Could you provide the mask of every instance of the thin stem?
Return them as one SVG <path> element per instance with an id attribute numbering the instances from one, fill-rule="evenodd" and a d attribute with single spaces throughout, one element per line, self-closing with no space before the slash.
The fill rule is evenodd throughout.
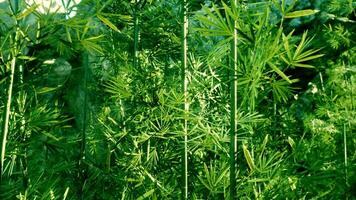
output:
<path id="1" fill-rule="evenodd" d="M 10 84 L 9 82 L 9 84 L 7 92 L 7 98 L 6 109 L 4 115 L 3 131 L 2 136 L 1 156 L 1 160 L 0 165 L 1 163 L 0 172 L 0 176 L 2 180 L 2 178 L 4 171 L 4 162 L 6 149 L 7 137 L 9 130 L 9 124 L 10 112 L 12 100 L 12 95 L 14 83 L 14 79 L 16 62 L 16 58 L 14 55 L 11 62 Z"/>
<path id="2" fill-rule="evenodd" d="M 319 72 L 320 81 L 321 83 L 322 91 L 325 91 L 323 78 L 322 75 L 322 74 L 323 73 Z"/>
<path id="3" fill-rule="evenodd" d="M 147 151 L 146 155 L 147 153 L 146 157 L 146 161 L 148 162 L 150 157 L 150 150 L 151 146 L 150 143 L 150 139 L 148 139 L 147 144 L 147 149 L 146 153 Z"/>
<path id="4" fill-rule="evenodd" d="M 87 99 L 88 101 L 87 88 L 88 70 L 88 54 L 86 53 L 84 53 L 83 57 L 84 75 L 83 86 L 84 94 L 83 111 L 83 118 L 82 131 L 81 156 L 82 159 L 85 159 L 85 154 L 86 138 L 87 122 L 86 124 L 87 118 Z"/>
<path id="5" fill-rule="evenodd" d="M 351 111 L 353 111 L 354 107 L 354 98 L 352 97 L 354 97 L 353 93 L 354 95 L 353 90 L 353 77 L 352 75 L 349 79 L 350 83 L 351 87 L 350 85 L 351 89 L 350 95 L 351 99 Z"/>
<path id="6" fill-rule="evenodd" d="M 348 171 L 347 169 L 348 165 L 347 156 L 347 138 L 346 123 L 344 123 L 343 126 L 344 146 L 344 158 L 345 174 L 345 181 L 346 185 L 348 185 L 348 181 L 347 179 L 348 175 Z"/>
<path id="7" fill-rule="evenodd" d="M 133 66 L 136 70 L 138 66 L 138 52 L 139 36 L 140 31 L 139 28 L 139 16 L 137 12 L 137 9 L 139 8 L 135 8 L 134 11 L 134 49 Z M 138 3 L 137 0 L 136 0 L 136 4 Z"/>
<path id="8" fill-rule="evenodd" d="M 188 120 L 187 118 L 189 110 L 188 93 L 188 79 L 187 75 L 188 65 L 188 59 L 187 55 L 188 51 L 188 44 L 187 40 L 188 32 L 188 18 L 187 14 L 188 10 L 187 4 L 187 0 L 182 0 L 182 14 L 181 12 L 182 17 L 183 27 L 181 39 L 182 39 L 182 60 L 183 78 L 183 82 L 184 104 L 184 129 L 183 127 L 184 135 L 184 150 L 183 155 L 184 153 L 183 166 L 183 199 L 188 199 L 188 190 L 189 192 L 188 185 Z"/>
<path id="9" fill-rule="evenodd" d="M 273 125 L 273 133 L 276 134 L 277 124 L 277 102 L 275 97 L 273 97 L 273 102 L 274 100 L 273 105 L 273 122 L 274 120 Z"/>
<path id="10" fill-rule="evenodd" d="M 29 179 L 28 172 L 27 152 L 26 136 L 27 137 L 26 127 L 25 112 L 26 98 L 26 94 L 23 87 L 24 83 L 24 74 L 23 65 L 19 65 L 19 73 L 20 91 L 19 96 L 20 106 L 19 110 L 21 114 L 21 121 L 20 119 L 21 124 L 20 129 L 20 133 L 22 136 L 22 141 L 24 145 L 23 155 L 21 159 L 20 159 L 23 170 L 22 172 L 23 174 L 23 185 L 26 190 L 28 186 L 30 181 Z"/>
<path id="11" fill-rule="evenodd" d="M 231 58 L 230 66 L 233 71 L 230 78 L 231 83 L 230 98 L 230 105 L 231 109 L 230 116 L 230 199 L 235 199 L 236 195 L 236 168 L 237 154 L 237 139 L 236 135 L 237 131 L 237 79 L 237 26 L 237 21 L 235 18 L 234 24 L 234 28 L 233 39 L 231 43 L 231 51 L 230 60 Z M 237 5 L 237 0 L 234 0 L 235 5 Z"/>

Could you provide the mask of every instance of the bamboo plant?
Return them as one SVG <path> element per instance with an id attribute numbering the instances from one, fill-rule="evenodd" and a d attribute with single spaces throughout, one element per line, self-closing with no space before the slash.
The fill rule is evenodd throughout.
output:
<path id="1" fill-rule="evenodd" d="M 6 152 L 6 148 L 7 138 L 9 132 L 10 126 L 10 121 L 9 123 L 11 112 L 12 101 L 13 93 L 12 95 L 14 84 L 14 80 L 16 63 L 17 59 L 15 53 L 16 55 L 16 49 L 14 49 L 10 66 L 11 71 L 10 76 L 10 80 L 7 91 L 7 95 L 6 108 L 4 114 L 3 126 L 1 138 L 2 138 L 1 153 L 1 165 L 0 169 L 1 177 L 3 176 L 4 170 L 4 164 Z M 18 35 L 16 32 L 15 41 L 18 39 Z"/>
<path id="2" fill-rule="evenodd" d="M 230 0 L 228 4 L 220 1 L 152 0 L 110 1 L 83 1 L 78 5 L 77 15 L 72 18 L 51 14 L 35 13 L 33 25 L 22 21 L 18 27 L 7 24 L 2 16 L 12 12 L 0 10 L 0 111 L 4 116 L 1 120 L 1 140 L 6 142 L 1 160 L 2 176 L 0 199 L 190 199 L 325 199 L 352 199 L 355 182 L 355 153 L 356 141 L 351 137 L 355 121 L 353 106 L 353 82 L 355 58 L 353 19 L 350 14 L 353 5 L 340 3 L 350 0 L 332 0 L 324 5 L 299 1 L 276 0 L 248 1 Z M 60 86 L 51 88 L 59 82 L 45 78 L 64 72 L 49 63 L 53 60 L 66 60 L 74 67 L 67 70 L 71 77 Z M 293 90 L 294 85 L 304 86 L 294 81 L 298 78 L 304 81 L 305 72 L 326 75 L 320 83 L 315 76 L 308 80 L 314 88 Z M 345 82 L 343 63 L 350 59 L 350 84 Z M 36 8 L 30 8 L 10 17 L 19 19 Z M 15 31 L 18 38 L 16 47 L 22 53 L 14 54 Z M 58 125 L 66 114 L 73 119 Z M 140 9 L 147 1 L 148 5 L 145 9 Z M 310 8 L 321 9 L 320 14 Z M 25 38 L 32 40 L 29 45 Z M 330 44 L 332 48 L 322 48 Z M 89 59 L 85 54 L 91 52 Z"/>
<path id="3" fill-rule="evenodd" d="M 17 63 L 18 56 L 20 52 L 19 46 L 21 34 L 20 36 L 20 30 L 18 26 L 18 19 L 16 19 L 15 22 L 15 33 L 9 37 L 13 39 L 9 41 L 13 47 L 10 52 L 11 60 L 8 64 L 7 62 L 7 67 L 10 68 L 10 79 L 9 84 L 7 90 L 7 98 L 4 115 L 2 130 L 1 138 L 2 140 L 0 160 L 0 179 L 2 179 L 4 171 L 4 164 L 6 152 L 6 145 L 10 128 L 10 119 L 12 104 L 14 84 L 15 75 L 15 71 Z M 15 17 L 17 13 L 19 8 L 19 2 L 16 0 L 13 5 L 9 0 L 9 7 L 12 12 L 13 17 L 14 15 Z M 21 76 L 20 79 L 22 79 Z"/>

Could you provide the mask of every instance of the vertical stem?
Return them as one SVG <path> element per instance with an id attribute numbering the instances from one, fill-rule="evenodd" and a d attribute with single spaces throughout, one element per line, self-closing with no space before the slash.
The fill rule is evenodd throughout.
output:
<path id="1" fill-rule="evenodd" d="M 27 153 L 27 147 L 26 140 L 27 138 L 26 131 L 25 108 L 27 97 L 23 87 L 24 85 L 24 74 L 23 65 L 19 65 L 19 73 L 20 91 L 19 96 L 18 96 L 20 104 L 19 105 L 19 110 L 21 119 L 20 122 L 21 126 L 20 127 L 20 133 L 22 136 L 22 141 L 24 145 L 23 154 L 20 161 L 21 164 L 23 169 L 22 173 L 23 175 L 23 185 L 25 189 L 26 190 L 27 190 L 29 182 L 28 170 Z"/>
<path id="2" fill-rule="evenodd" d="M 16 30 L 14 40 L 14 48 L 12 52 L 12 57 L 11 64 L 10 81 L 7 92 L 7 101 L 5 110 L 4 114 L 3 127 L 3 131 L 1 135 L 2 141 L 1 149 L 0 162 L 0 183 L 1 181 L 3 176 L 4 170 L 4 161 L 6 152 L 6 148 L 7 138 L 9 130 L 9 123 L 11 106 L 12 100 L 12 96 L 14 81 L 15 71 L 16 61 L 16 57 L 18 53 L 17 46 L 19 28 L 16 28 Z M 12 7 L 12 4 L 9 0 L 10 11 L 11 9 L 14 16 L 17 12 L 18 8 L 18 0 L 14 0 L 14 6 L 15 8 Z M 16 26 L 17 25 L 17 21 L 15 21 Z"/>
<path id="3" fill-rule="evenodd" d="M 230 78 L 231 83 L 230 94 L 230 105 L 231 109 L 230 114 L 230 199 L 235 199 L 236 195 L 236 174 L 237 148 L 237 139 L 236 135 L 237 131 L 237 95 L 237 21 L 235 18 L 234 22 L 234 26 L 233 39 L 231 43 L 231 52 L 230 58 L 231 56 L 230 66 L 233 71 Z M 234 3 L 237 7 L 237 0 L 234 0 Z"/>
<path id="4" fill-rule="evenodd" d="M 319 72 L 320 81 L 321 83 L 322 91 L 325 91 L 323 78 L 322 75 L 322 74 L 323 73 Z"/>
<path id="5" fill-rule="evenodd" d="M 87 92 L 87 88 L 88 70 L 88 54 L 86 53 L 84 53 L 83 58 L 84 76 L 83 84 L 84 96 L 83 108 L 82 114 L 83 112 L 83 118 L 81 143 L 81 159 L 85 159 L 86 138 L 87 123 L 87 99 L 88 97 Z"/>
<path id="6" fill-rule="evenodd" d="M 343 126 L 344 146 L 344 159 L 345 175 L 345 181 L 346 185 L 348 185 L 348 181 L 347 179 L 348 173 L 347 166 L 348 168 L 347 155 L 347 144 L 346 123 L 344 123 Z"/>
<path id="7" fill-rule="evenodd" d="M 83 114 L 82 129 L 81 141 L 80 150 L 80 158 L 79 165 L 80 173 L 82 184 L 82 189 L 80 193 L 82 199 L 86 198 L 85 197 L 84 192 L 84 188 L 86 180 L 86 171 L 84 167 L 84 161 L 86 158 L 86 133 L 87 129 L 88 101 L 88 95 L 87 86 L 89 62 L 88 53 L 83 53 L 83 60 L 84 78 L 83 82 L 84 98 L 82 114 Z"/>
<path id="8" fill-rule="evenodd" d="M 276 134 L 277 122 L 277 106 L 276 99 L 277 98 L 273 97 L 273 122 L 274 120 L 273 125 L 273 133 Z"/>
<path id="9" fill-rule="evenodd" d="M 136 70 L 138 66 L 138 52 L 139 36 L 139 17 L 137 11 L 138 8 L 136 7 L 134 11 L 134 51 L 133 66 Z M 137 0 L 136 1 L 136 5 L 138 4 Z"/>
<path id="10" fill-rule="evenodd" d="M 188 57 L 187 59 L 188 47 L 187 39 L 188 31 L 188 18 L 187 13 L 188 9 L 187 4 L 187 0 L 182 0 L 182 11 L 181 15 L 183 24 L 182 35 L 181 40 L 182 38 L 182 62 L 183 78 L 183 82 L 184 104 L 184 138 L 184 146 L 183 173 L 183 199 L 188 199 L 188 118 L 187 120 L 189 110 L 188 93 L 188 79 L 187 75 L 188 65 Z"/>
<path id="11" fill-rule="evenodd" d="M 344 158 L 345 176 L 345 183 L 348 187 L 348 164 L 347 147 L 347 127 L 346 122 L 344 122 L 343 127 L 344 145 Z M 351 90 L 349 94 L 350 94 L 351 106 L 350 110 L 351 110 L 352 113 L 353 111 L 354 104 L 353 99 L 353 79 L 352 81 L 353 76 L 351 74 L 348 78 L 345 74 L 344 78 L 350 82 L 350 86 Z M 352 130 L 351 123 L 349 120 L 348 124 L 352 134 Z M 345 105 L 345 111 L 348 111 L 348 107 L 349 106 Z"/>
<path id="12" fill-rule="evenodd" d="M 151 147 L 150 143 L 150 139 L 148 139 L 147 144 L 146 158 L 147 163 L 148 162 L 150 157 L 150 145 Z"/>
<path id="13" fill-rule="evenodd" d="M 351 99 L 351 111 L 353 111 L 354 107 L 354 100 L 353 96 L 354 98 L 353 85 L 353 75 L 351 75 L 349 79 L 350 83 L 351 87 L 350 85 L 351 89 L 350 95 Z M 349 122 L 350 127 L 351 126 L 351 122 Z"/>
<path id="14" fill-rule="evenodd" d="M 4 119 L 2 137 L 1 155 L 1 159 L 0 166 L 1 164 L 0 171 L 1 180 L 4 172 L 4 165 L 5 153 L 6 149 L 7 137 L 9 130 L 9 124 L 10 112 L 12 100 L 12 94 L 14 82 L 15 69 L 16 63 L 16 57 L 14 54 L 11 62 L 11 66 L 10 81 L 7 92 L 7 101 L 4 115 Z"/>

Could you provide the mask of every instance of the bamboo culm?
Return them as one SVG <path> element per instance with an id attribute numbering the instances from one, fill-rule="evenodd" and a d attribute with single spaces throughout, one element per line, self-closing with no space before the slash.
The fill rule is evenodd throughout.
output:
<path id="1" fill-rule="evenodd" d="M 236 198 L 236 175 L 237 145 L 237 139 L 236 135 L 237 131 L 237 79 L 237 21 L 235 18 L 234 25 L 233 38 L 231 42 L 230 57 L 230 67 L 232 72 L 230 79 L 231 84 L 230 93 L 230 134 L 229 132 L 230 138 L 230 193 L 230 199 L 232 200 Z M 237 7 L 237 0 L 234 0 L 234 3 Z"/>
<path id="2" fill-rule="evenodd" d="M 184 119 L 183 126 L 184 141 L 183 164 L 183 192 L 182 190 L 183 195 L 183 199 L 188 199 L 189 190 L 188 185 L 188 118 L 187 120 L 189 110 L 188 93 L 188 79 L 187 75 L 188 65 L 188 59 L 187 55 L 188 51 L 188 43 L 187 39 L 188 33 L 188 18 L 187 14 L 188 10 L 187 5 L 187 0 L 182 0 L 182 4 L 181 6 L 182 8 L 181 19 L 183 23 L 182 30 L 181 40 L 182 50 L 182 60 L 183 82 L 184 104 Z"/>

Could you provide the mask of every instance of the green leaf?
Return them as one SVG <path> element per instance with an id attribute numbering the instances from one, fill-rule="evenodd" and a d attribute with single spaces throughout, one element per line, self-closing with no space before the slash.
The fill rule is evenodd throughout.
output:
<path id="1" fill-rule="evenodd" d="M 294 140 L 290 137 L 288 135 L 288 142 L 292 149 L 294 149 L 295 148 L 295 144 Z"/>
<path id="2" fill-rule="evenodd" d="M 0 79 L 0 85 L 4 82 L 6 81 L 7 77 L 3 77 L 5 78 Z"/>
<path id="3" fill-rule="evenodd" d="M 248 183 L 254 183 L 267 182 L 271 180 L 268 178 L 255 178 L 247 180 Z"/>
<path id="4" fill-rule="evenodd" d="M 251 171 L 254 170 L 255 166 L 254 162 L 250 153 L 247 148 L 245 144 L 243 144 L 243 152 L 248 165 Z"/>
<path id="5" fill-rule="evenodd" d="M 95 36 L 83 39 L 80 42 L 84 48 L 90 52 L 95 52 L 103 55 L 104 53 L 102 47 L 96 42 L 100 42 L 100 38 L 104 37 L 102 36 L 104 35 L 98 35 L 100 36 Z"/>
<path id="6" fill-rule="evenodd" d="M 148 191 L 136 199 L 138 200 L 142 200 L 147 198 L 153 194 L 155 190 L 153 189 L 152 189 Z"/>
<path id="7" fill-rule="evenodd" d="M 58 89 L 58 87 L 44 87 L 36 90 L 37 94 L 44 94 L 54 91 Z"/>
<path id="8" fill-rule="evenodd" d="M 37 58 L 33 57 L 23 55 L 18 57 L 18 58 L 22 60 L 25 60 L 30 61 L 37 60 L 35 59 Z"/>
<path id="9" fill-rule="evenodd" d="M 118 77 L 111 77 L 105 85 L 105 91 L 112 94 L 113 96 L 114 97 L 119 99 L 124 98 L 129 98 L 131 95 L 130 89 L 128 86 L 128 85 L 122 78 Z"/>
<path id="10" fill-rule="evenodd" d="M 206 15 L 198 15 L 197 18 L 206 28 L 195 29 L 195 30 L 199 30 L 206 34 L 206 35 L 221 36 L 231 36 L 233 31 L 232 32 L 231 22 L 226 22 L 231 18 L 229 17 L 228 16 L 226 20 L 222 15 L 219 10 L 219 8 L 214 5 L 213 5 L 212 9 L 209 8 L 205 6 L 203 6 L 203 11 L 204 11 Z M 227 14 L 232 13 L 226 5 L 225 9 L 225 14 Z"/>
<path id="11" fill-rule="evenodd" d="M 66 32 L 67 40 L 69 43 L 72 43 L 72 39 L 69 28 L 67 27 L 65 27 Z"/>
<path id="12" fill-rule="evenodd" d="M 289 61 L 290 60 L 292 59 L 291 50 L 290 46 L 289 45 L 289 39 L 292 35 L 294 31 L 294 30 L 291 32 L 286 36 L 284 34 L 282 35 L 284 48 L 285 48 Z"/>
<path id="13" fill-rule="evenodd" d="M 307 31 L 303 33 L 302 38 L 294 54 L 293 59 L 294 61 L 295 59 L 303 50 L 308 44 L 310 41 L 311 40 L 307 41 L 306 40 L 307 34 L 308 33 Z"/>
<path id="14" fill-rule="evenodd" d="M 305 68 L 312 68 L 310 69 L 316 68 L 314 66 L 307 64 L 296 63 L 292 63 L 293 66 Z"/>
<path id="15" fill-rule="evenodd" d="M 26 17 L 27 16 L 34 12 L 40 5 L 41 4 L 35 4 L 25 10 L 21 13 L 16 16 L 16 19 L 19 20 Z"/>
<path id="16" fill-rule="evenodd" d="M 325 55 L 323 54 L 318 54 L 316 55 L 315 55 L 303 58 L 304 59 L 296 60 L 298 62 L 303 62 L 311 60 L 322 57 L 323 56 Z"/>
<path id="17" fill-rule="evenodd" d="M 284 62 L 293 67 L 295 67 L 314 68 L 314 66 L 307 64 L 301 63 L 303 62 L 312 60 L 323 56 L 323 54 L 319 54 L 313 55 L 321 49 L 310 49 L 303 52 L 309 45 L 314 37 L 308 38 L 307 37 L 308 32 L 307 31 L 303 33 L 301 40 L 297 46 L 292 57 L 291 52 L 295 49 L 291 47 L 289 43 L 289 39 L 291 38 L 293 31 L 287 36 L 283 35 L 284 46 L 287 56 L 287 58 L 282 55 L 280 57 Z"/>
<path id="18" fill-rule="evenodd" d="M 304 52 L 299 55 L 297 55 L 295 59 L 299 61 L 300 60 L 310 56 L 311 55 L 321 50 L 319 49 L 311 49 L 309 50 L 308 50 Z M 322 55 L 321 53 L 320 55 Z"/>
<path id="19" fill-rule="evenodd" d="M 112 29 L 117 32 L 120 32 L 120 30 L 109 20 L 103 16 L 99 14 L 97 14 L 97 16 L 101 21 Z"/>
<path id="20" fill-rule="evenodd" d="M 287 77 L 289 76 L 284 75 L 286 74 L 282 72 L 277 66 L 270 62 L 268 62 L 268 64 L 273 70 L 274 71 L 279 75 L 285 80 L 289 83 L 292 84 L 292 81 Z"/>
<path id="21" fill-rule="evenodd" d="M 319 12 L 319 10 L 315 10 L 308 9 L 304 10 L 301 10 L 292 12 L 285 14 L 284 18 L 296 18 L 300 17 L 307 16 L 315 14 Z"/>

